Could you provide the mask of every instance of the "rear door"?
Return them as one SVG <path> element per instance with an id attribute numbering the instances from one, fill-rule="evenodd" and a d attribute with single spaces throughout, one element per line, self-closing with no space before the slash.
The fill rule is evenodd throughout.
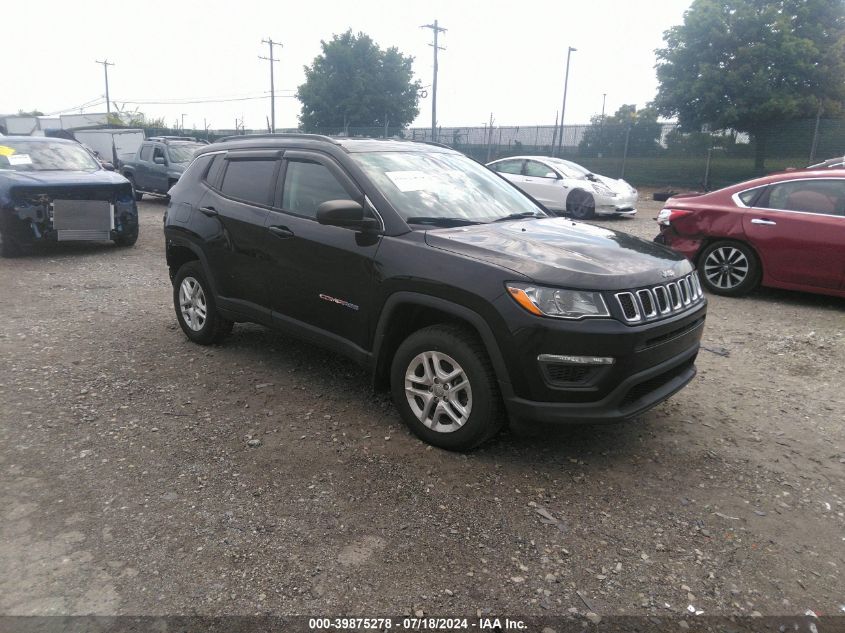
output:
<path id="1" fill-rule="evenodd" d="M 319 335 L 344 339 L 360 349 L 368 349 L 368 329 L 374 280 L 374 257 L 381 240 L 380 234 L 365 234 L 351 229 L 321 225 L 316 220 L 317 206 L 328 200 L 349 199 L 368 206 L 360 189 L 339 165 L 330 157 L 317 152 L 287 150 L 285 154 L 284 167 L 275 207 L 268 215 L 266 237 L 271 269 L 265 280 L 274 318 L 282 325 L 306 325 L 310 329 L 317 328 Z"/>
<path id="2" fill-rule="evenodd" d="M 209 231 L 205 240 L 206 250 L 217 292 L 230 307 L 249 315 L 260 314 L 269 319 L 269 305 L 266 292 L 267 257 L 264 251 L 266 236 L 266 220 L 273 200 L 281 162 L 279 150 L 262 151 L 230 151 L 225 157 L 220 167 L 222 174 L 209 174 L 209 182 L 214 184 L 199 203 L 198 210 L 215 223 L 216 231 Z"/>
<path id="3" fill-rule="evenodd" d="M 762 259 L 764 270 L 774 279 L 785 283 L 805 285 L 822 288 L 841 288 L 845 279 L 845 179 L 803 179 L 772 184 L 743 216 L 743 229 L 750 243 L 756 248 Z"/>
<path id="4" fill-rule="evenodd" d="M 521 186 L 538 201 L 548 208 L 558 210 L 565 209 L 566 190 L 562 185 L 561 177 L 549 166 L 535 160 L 526 160 L 523 169 L 523 180 Z"/>

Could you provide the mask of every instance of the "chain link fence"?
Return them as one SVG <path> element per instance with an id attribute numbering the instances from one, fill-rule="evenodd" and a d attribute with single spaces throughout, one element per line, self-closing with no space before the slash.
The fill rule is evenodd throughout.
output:
<path id="1" fill-rule="evenodd" d="M 755 136 L 732 131 L 710 132 L 685 132 L 676 124 L 640 120 L 630 125 L 564 125 L 562 140 L 559 127 L 551 125 L 521 126 L 442 127 L 437 130 L 436 140 L 484 163 L 500 158 L 518 155 L 558 156 L 578 163 L 596 173 L 627 180 L 637 187 L 713 189 L 788 168 L 801 168 L 813 163 L 845 154 L 845 119 L 810 119 L 791 121 L 765 129 Z M 429 142 L 433 140 L 430 128 L 348 127 L 314 130 L 318 133 L 334 136 L 400 138 Z M 167 134 L 185 134 L 213 142 L 229 135 L 259 133 L 263 130 L 194 130 L 146 129 L 147 136 Z M 296 129 L 279 129 L 280 133 L 301 131 Z"/>

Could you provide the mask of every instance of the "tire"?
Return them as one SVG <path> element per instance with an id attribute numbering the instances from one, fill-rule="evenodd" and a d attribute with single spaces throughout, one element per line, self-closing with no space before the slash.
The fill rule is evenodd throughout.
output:
<path id="1" fill-rule="evenodd" d="M 404 421 L 413 433 L 429 444 L 452 451 L 468 451 L 496 435 L 501 429 L 505 420 L 504 409 L 495 374 L 483 344 L 471 330 L 459 326 L 442 324 L 427 327 L 412 334 L 398 347 L 391 364 L 391 391 L 394 402 Z"/>
<path id="2" fill-rule="evenodd" d="M 566 205 L 567 213 L 574 218 L 581 220 L 587 220 L 593 218 L 595 214 L 595 203 L 592 195 L 582 190 L 575 190 L 569 194 Z"/>
<path id="3" fill-rule="evenodd" d="M 0 231 L 0 257 L 7 258 L 12 258 L 20 256 L 22 254 L 22 250 L 17 241 L 10 237 L 4 235 Z"/>
<path id="4" fill-rule="evenodd" d="M 136 188 L 135 181 L 133 176 L 129 174 L 124 174 L 124 175 L 130 183 L 132 187 L 133 194 L 136 201 L 141 201 L 143 197 L 143 193 L 139 192 Z"/>
<path id="5" fill-rule="evenodd" d="M 750 247 L 740 242 L 722 240 L 709 244 L 701 253 L 698 259 L 698 268 L 700 280 L 705 289 L 714 294 L 735 297 L 744 296 L 756 288 L 759 284 L 762 270 L 755 253 Z"/>
<path id="6" fill-rule="evenodd" d="M 139 235 L 138 230 L 135 231 L 127 235 L 120 236 L 114 239 L 115 244 L 120 247 L 129 247 L 134 246 L 138 239 Z"/>
<path id="7" fill-rule="evenodd" d="M 217 311 L 215 299 L 201 265 L 195 261 L 190 261 L 181 266 L 174 279 L 173 292 L 173 299 L 177 320 L 185 335 L 195 343 L 206 345 L 220 341 L 232 331 L 233 322 L 222 317 Z M 204 318 L 202 314 L 200 308 L 204 308 Z M 183 302 L 185 302 L 185 308 L 183 314 Z"/>

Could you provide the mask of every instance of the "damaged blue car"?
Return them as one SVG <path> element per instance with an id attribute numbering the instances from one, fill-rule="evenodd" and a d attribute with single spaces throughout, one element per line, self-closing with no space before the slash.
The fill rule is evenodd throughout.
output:
<path id="1" fill-rule="evenodd" d="M 7 136 L 0 138 L 0 256 L 13 257 L 22 254 L 36 242 L 59 241 L 112 241 L 119 246 L 127 247 L 136 244 L 139 229 L 138 211 L 131 185 L 123 176 L 105 168 L 77 142 L 56 138 Z"/>

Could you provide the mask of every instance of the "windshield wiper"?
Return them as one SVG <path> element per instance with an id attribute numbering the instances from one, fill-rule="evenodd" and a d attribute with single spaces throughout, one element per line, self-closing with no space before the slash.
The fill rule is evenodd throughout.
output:
<path id="1" fill-rule="evenodd" d="M 431 225 L 441 227 L 455 227 L 481 224 L 479 222 L 462 218 L 452 217 L 420 216 L 415 216 L 404 219 L 407 224 L 412 224 Z"/>
<path id="2" fill-rule="evenodd" d="M 493 222 L 500 222 L 519 219 L 549 217 L 545 214 L 534 212 L 522 212 L 520 213 L 516 213 L 493 220 Z"/>

